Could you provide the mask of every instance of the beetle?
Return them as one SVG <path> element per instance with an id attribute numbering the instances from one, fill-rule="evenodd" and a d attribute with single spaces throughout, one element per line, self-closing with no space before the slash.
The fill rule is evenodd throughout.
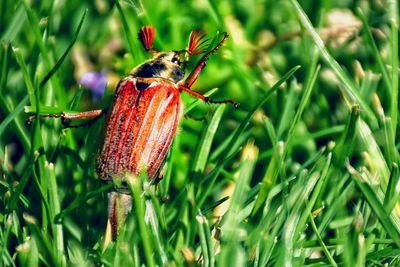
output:
<path id="1" fill-rule="evenodd" d="M 119 228 L 131 209 L 132 198 L 126 184 L 127 174 L 139 175 L 144 170 L 150 182 L 155 181 L 176 133 L 179 121 L 182 115 L 182 101 L 180 96 L 181 92 L 186 92 L 207 103 L 220 104 L 228 103 L 237 108 L 238 104 L 232 100 L 225 100 L 215 101 L 196 92 L 191 89 L 210 56 L 216 52 L 225 42 L 228 37 L 228 33 L 223 33 L 223 38 L 207 53 L 204 48 L 207 41 L 206 35 L 199 31 L 193 30 L 190 35 L 187 49 L 177 51 L 159 52 L 153 45 L 155 34 L 154 26 L 145 26 L 140 29 L 138 36 L 145 50 L 154 53 L 153 57 L 133 69 L 129 75 L 121 80 L 117 87 L 113 104 L 109 110 L 96 110 L 77 113 L 65 113 L 44 115 L 44 117 L 61 117 L 63 125 L 71 127 L 70 121 L 77 119 L 90 119 L 91 123 L 104 115 L 108 115 L 103 142 L 97 160 L 97 172 L 101 180 L 109 182 L 119 180 L 123 183 L 115 183 L 113 190 L 107 193 L 107 211 L 113 240 L 117 238 Z M 203 54 L 199 62 L 185 80 L 184 68 L 188 57 Z"/>

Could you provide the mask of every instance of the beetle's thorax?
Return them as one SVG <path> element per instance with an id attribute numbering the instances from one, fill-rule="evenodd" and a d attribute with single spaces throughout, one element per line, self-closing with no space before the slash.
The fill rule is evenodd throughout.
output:
<path id="1" fill-rule="evenodd" d="M 174 83 L 178 83 L 183 80 L 184 72 L 180 66 L 179 58 L 179 54 L 176 52 L 162 52 L 157 54 L 154 58 L 149 60 L 138 66 L 131 72 L 131 75 L 135 77 L 146 78 L 162 78 L 170 80 Z"/>

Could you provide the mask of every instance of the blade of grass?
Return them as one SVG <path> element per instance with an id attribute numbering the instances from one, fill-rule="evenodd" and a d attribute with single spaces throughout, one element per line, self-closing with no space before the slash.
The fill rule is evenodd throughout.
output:
<path id="1" fill-rule="evenodd" d="M 333 163 L 336 168 L 340 168 L 344 164 L 345 160 L 350 154 L 353 149 L 354 145 L 356 129 L 357 129 L 357 124 L 360 114 L 359 106 L 357 105 L 351 108 L 351 113 L 347 122 L 345 131 L 343 133 L 337 145 L 334 150 L 334 158 Z"/>
<path id="2" fill-rule="evenodd" d="M 152 236 L 154 240 L 153 245 L 155 255 L 162 266 L 167 266 L 170 264 L 167 256 L 165 247 L 165 243 L 162 237 L 162 232 L 160 228 L 160 224 L 159 220 L 162 218 L 160 213 L 158 213 L 159 209 L 156 208 L 159 203 L 157 197 L 149 192 L 146 192 L 146 194 L 151 194 L 151 199 L 145 201 L 145 207 L 146 213 L 145 211 L 146 220 L 151 230 Z"/>
<path id="3" fill-rule="evenodd" d="M 33 171 L 33 175 L 38 186 L 41 194 L 41 200 L 42 210 L 47 211 L 42 214 L 47 216 L 42 216 L 42 225 L 43 229 L 46 229 L 50 220 L 52 219 L 49 203 L 48 202 L 48 184 L 47 182 L 48 172 L 45 166 L 47 159 L 44 149 L 43 145 L 43 141 L 40 122 L 37 119 L 34 123 L 33 128 L 31 139 L 32 148 L 31 153 L 31 160 L 35 162 L 34 170 Z M 35 97 L 38 98 L 38 91 L 35 91 Z M 36 102 L 37 109 L 39 108 L 39 104 L 40 103 Z"/>
<path id="4" fill-rule="evenodd" d="M 27 95 L 15 108 L 12 112 L 8 114 L 4 120 L 0 123 L 0 136 L 2 135 L 8 125 L 9 124 L 24 110 L 24 106 L 27 104 L 29 99 Z"/>
<path id="5" fill-rule="evenodd" d="M 43 234 L 38 225 L 38 223 L 35 218 L 29 215 L 24 213 L 23 216 L 25 221 L 33 236 L 35 241 L 40 248 L 43 250 L 39 250 L 42 257 L 41 256 L 42 260 L 43 258 L 48 260 L 53 263 L 50 265 L 57 266 L 61 266 L 61 262 L 59 262 L 57 256 L 54 252 L 52 248 L 51 242 L 52 242 L 48 237 L 47 235 Z"/>
<path id="6" fill-rule="evenodd" d="M 245 204 L 247 194 L 249 190 L 249 184 L 257 161 L 258 153 L 258 148 L 251 143 L 251 140 L 245 147 L 242 152 L 238 178 L 235 183 L 235 187 L 228 210 L 224 217 L 223 223 L 221 227 L 222 236 L 221 237 L 221 252 L 219 260 L 221 266 L 243 266 L 244 262 L 245 252 L 241 244 L 243 237 L 240 233 L 244 230 L 239 215 Z M 231 265 L 224 265 L 229 264 Z"/>
<path id="7" fill-rule="evenodd" d="M 384 84 L 388 92 L 391 94 L 392 88 L 387 70 L 385 66 L 377 46 L 374 40 L 366 19 L 360 7 L 357 11 L 359 16 L 361 19 L 365 33 L 366 33 L 368 42 L 371 47 L 373 51 L 373 55 L 378 64 L 380 72 L 382 75 Z"/>
<path id="8" fill-rule="evenodd" d="M 227 158 L 226 158 L 225 162 L 223 162 L 217 165 L 216 166 L 202 181 L 203 184 L 206 184 L 205 188 L 203 188 L 203 193 L 199 194 L 199 198 L 197 200 L 197 204 L 196 208 L 201 208 L 207 198 L 212 190 L 220 173 L 221 173 L 226 164 L 226 162 L 230 161 L 236 154 L 234 154 Z"/>
<path id="9" fill-rule="evenodd" d="M 40 83 L 40 88 L 43 88 L 44 86 L 57 71 L 60 67 L 69 53 L 73 46 L 77 40 L 80 31 L 83 25 L 88 9 L 85 9 L 84 13 L 82 15 L 77 28 L 75 32 L 72 40 L 65 51 L 55 64 L 46 75 L 42 80 Z"/>
<path id="10" fill-rule="evenodd" d="M 5 96 L 2 94 L 5 92 L 6 86 L 9 70 L 9 44 L 3 44 L 1 52 L 0 71 L 1 69 L 0 80 L 0 103 L 2 110 L 3 108 L 4 114 L 8 115 L 12 113 L 14 109 L 13 103 L 7 102 Z M 18 136 L 24 148 L 24 151 L 30 151 L 30 144 L 28 135 L 21 122 L 21 120 L 17 119 L 16 120 L 12 120 L 13 128 Z M 0 134 L 1 136 L 1 131 Z"/>
<path id="11" fill-rule="evenodd" d="M 214 162 L 218 160 L 221 155 L 223 155 L 223 154 L 230 144 L 231 146 L 232 144 L 232 139 L 234 136 L 235 132 L 233 132 L 225 138 L 222 143 L 221 143 L 214 149 L 210 155 L 210 162 Z M 251 130 L 247 130 L 247 132 L 245 128 L 245 131 L 240 135 L 238 140 L 234 143 L 235 147 L 232 148 L 232 151 L 238 151 L 242 145 L 243 144 L 248 140 L 251 135 Z"/>
<path id="12" fill-rule="evenodd" d="M 216 132 L 220 122 L 225 109 L 225 105 L 220 105 L 215 111 L 213 116 L 208 124 L 204 129 L 200 138 L 196 149 L 194 153 L 193 163 L 191 169 L 189 176 L 193 180 L 197 180 L 203 173 L 205 169 L 211 148 L 212 143 Z"/>
<path id="13" fill-rule="evenodd" d="M 333 58 L 325 47 L 324 43 L 321 38 L 313 27 L 305 12 L 301 7 L 297 0 L 290 0 L 290 1 L 303 25 L 309 33 L 320 52 L 323 58 L 326 62 L 333 70 L 341 82 L 343 83 L 345 96 L 352 107 L 355 104 L 359 104 L 364 112 L 366 113 L 367 117 L 372 124 L 373 128 L 377 128 L 377 121 L 370 107 L 365 104 L 364 100 L 360 97 L 358 88 L 356 86 L 334 58 Z"/>
<path id="14" fill-rule="evenodd" d="M 148 226 L 145 221 L 145 206 L 143 197 L 142 192 L 142 185 L 141 180 L 144 181 L 147 179 L 140 179 L 143 177 L 135 177 L 131 175 L 127 179 L 133 194 L 134 212 L 138 225 L 139 232 L 141 237 L 141 241 L 143 245 L 143 248 L 146 261 L 146 265 L 151 267 L 155 265 L 153 255 L 153 248 L 152 239 L 149 233 L 150 230 Z"/>
<path id="15" fill-rule="evenodd" d="M 332 154 L 330 152 L 327 157 L 322 157 L 316 164 L 316 169 L 321 169 L 321 175 L 314 189 L 313 190 L 312 194 L 308 202 L 307 200 L 306 206 L 302 212 L 301 216 L 298 221 L 293 240 L 296 242 L 299 236 L 305 227 L 305 225 L 307 221 L 307 217 L 312 211 L 317 200 L 317 199 L 321 193 L 321 189 L 325 187 L 325 185 L 328 181 L 328 179 L 326 179 L 328 175 L 328 171 L 331 165 Z M 323 165 L 322 167 L 318 167 L 318 165 Z"/>
<path id="16" fill-rule="evenodd" d="M 239 137 L 247 126 L 251 118 L 257 110 L 263 106 L 268 100 L 271 95 L 285 82 L 301 67 L 299 66 L 295 66 L 290 70 L 277 82 L 276 82 L 274 86 L 270 88 L 266 96 L 250 111 L 246 117 L 235 131 L 233 134 L 233 137 L 228 148 L 230 148 L 234 147 L 233 144 Z M 224 159 L 228 154 L 229 156 L 232 152 L 231 149 L 227 149 L 224 154 L 225 155 L 220 158 Z"/>
<path id="17" fill-rule="evenodd" d="M 255 165 L 258 155 L 258 148 L 249 142 L 243 150 L 241 158 L 241 165 L 239 171 L 239 176 L 236 181 L 235 189 L 231 198 L 229 208 L 222 226 L 222 231 L 224 239 L 228 241 L 233 241 L 238 239 L 238 232 L 239 226 L 238 215 L 243 207 L 245 203 L 249 187 L 250 178 L 253 173 Z"/>
<path id="18" fill-rule="evenodd" d="M 301 117 L 311 95 L 312 90 L 319 72 L 319 67 L 315 68 L 311 67 L 308 78 L 306 82 L 305 89 L 298 108 L 294 116 L 294 118 L 288 132 L 286 145 L 283 151 L 283 155 L 278 158 L 273 156 L 273 159 L 268 167 L 266 174 L 261 182 L 261 186 L 259 194 L 257 196 L 256 202 L 253 208 L 252 215 L 254 218 L 264 204 L 272 185 L 274 185 L 282 165 L 285 160 L 287 155 L 293 146 L 293 142 L 294 132 L 296 128 L 297 124 Z M 316 66 L 317 55 L 314 52 L 314 66 Z"/>
<path id="19" fill-rule="evenodd" d="M 301 94 L 301 90 L 300 89 L 296 83 L 292 83 L 291 89 L 286 98 L 285 103 L 285 107 L 284 107 L 277 132 L 277 136 L 278 140 L 282 140 L 284 131 L 285 131 L 289 128 L 292 121 L 293 115 L 294 113 L 295 115 L 295 110 L 298 103 L 300 94 Z"/>
<path id="20" fill-rule="evenodd" d="M 196 218 L 198 224 L 198 228 L 199 234 L 202 253 L 203 259 L 203 266 L 208 266 L 213 267 L 215 264 L 215 255 L 214 246 L 211 237 L 210 232 L 210 228 L 207 219 L 202 215 L 200 211 Z"/>
<path id="21" fill-rule="evenodd" d="M 30 162 L 30 164 L 27 164 L 27 166 L 21 177 L 17 186 L 11 196 L 7 206 L 6 212 L 9 213 L 16 209 L 17 207 L 18 200 L 19 200 L 24 189 L 31 175 L 34 162 Z"/>
<path id="22" fill-rule="evenodd" d="M 24 112 L 27 113 L 39 113 L 39 115 L 56 114 L 60 114 L 63 112 L 69 112 L 74 113 L 74 111 L 67 110 L 57 107 L 53 106 L 49 106 L 39 105 L 39 110 L 35 107 L 37 106 L 25 106 L 24 108 Z M 77 112 L 76 110 L 75 112 Z"/>
<path id="23" fill-rule="evenodd" d="M 293 190 L 289 191 L 288 187 L 284 185 L 282 192 L 289 197 L 285 199 L 284 198 L 282 206 L 283 212 L 279 215 L 285 217 L 285 221 L 283 225 L 281 238 L 283 242 L 280 242 L 278 251 L 279 253 L 277 264 L 277 266 L 288 266 L 293 263 L 294 253 L 293 255 L 295 240 L 294 241 L 295 231 L 302 213 L 302 209 L 305 204 L 308 197 L 319 178 L 319 173 L 317 172 L 310 173 L 308 170 L 303 170 L 300 174 L 293 187 Z M 299 186 L 302 190 L 298 190 Z"/>
<path id="24" fill-rule="evenodd" d="M 371 170 L 378 173 L 380 177 L 379 181 L 382 189 L 386 188 L 389 178 L 390 172 L 387 164 L 382 154 L 382 152 L 373 133 L 366 123 L 360 118 L 357 124 L 357 134 L 358 136 L 365 146 L 366 150 L 368 154 L 371 158 L 370 165 Z"/>
<path id="25" fill-rule="evenodd" d="M 54 66 L 40 83 L 41 84 L 40 89 L 44 88 L 43 87 L 46 83 L 54 74 L 59 68 L 61 66 L 72 47 L 73 45 L 76 41 L 85 17 L 87 11 L 85 11 L 81 18 L 79 25 L 80 25 L 75 32 L 73 41 L 70 44 L 66 50 Z M 24 106 L 28 105 L 29 97 L 27 94 L 20 102 L 11 113 L 9 113 L 5 119 L 0 123 L 0 137 L 10 122 L 11 122 L 24 110 Z"/>
<path id="26" fill-rule="evenodd" d="M 18 264 L 20 264 L 20 266 L 39 266 L 39 252 L 36 244 L 34 240 L 35 239 L 31 239 L 27 240 L 22 244 L 17 247 L 16 248 L 18 260 Z M 14 262 L 12 260 L 9 264 L 13 266 L 16 266 Z"/>
<path id="27" fill-rule="evenodd" d="M 232 135 L 226 149 L 221 154 L 216 165 L 218 166 L 223 164 L 222 163 L 227 161 L 227 160 L 233 152 L 233 148 L 235 147 L 235 144 L 242 134 L 246 128 L 255 112 L 265 104 L 275 91 L 295 73 L 301 66 L 295 66 L 290 70 L 272 87 L 264 98 L 257 104 L 255 106 L 247 115 L 236 130 L 230 135 Z M 218 171 L 213 177 L 213 178 L 209 183 L 209 185 L 203 194 L 201 194 L 200 198 L 197 203 L 198 203 L 197 208 L 201 207 L 209 193 L 209 192 L 214 184 L 216 179 L 219 173 Z"/>
<path id="28" fill-rule="evenodd" d="M 293 144 L 294 137 L 294 133 L 297 125 L 301 118 L 310 98 L 313 89 L 317 78 L 319 73 L 320 68 L 319 66 L 315 66 L 318 58 L 317 56 L 314 56 L 314 63 L 315 63 L 314 67 L 311 67 L 310 70 L 309 75 L 304 86 L 304 92 L 300 101 L 300 103 L 288 132 L 287 140 L 286 143 L 284 159 L 286 158 L 287 154 L 291 149 Z"/>
<path id="29" fill-rule="evenodd" d="M 324 253 L 328 260 L 332 267 L 333 266 L 338 266 L 338 265 L 333 258 L 325 244 L 318 230 L 312 215 L 313 214 L 309 213 L 309 220 L 312 228 L 322 248 Z"/>
<path id="30" fill-rule="evenodd" d="M 384 138 L 384 151 L 388 164 L 394 163 L 398 162 L 399 157 L 397 156 L 399 155 L 394 142 L 396 140 L 393 136 L 392 118 L 385 116 L 382 114 Z"/>
<path id="31" fill-rule="evenodd" d="M 364 196 L 371 208 L 374 212 L 388 234 L 393 240 L 400 249 L 400 231 L 396 227 L 390 216 L 387 213 L 385 209 L 378 199 L 375 192 L 371 188 L 367 183 L 360 180 L 360 174 L 355 172 L 355 170 L 348 166 L 349 170 L 353 177 L 353 180 L 356 184 L 358 188 Z"/>
<path id="32" fill-rule="evenodd" d="M 54 220 L 56 215 L 60 212 L 60 201 L 58 193 L 58 188 L 57 183 L 56 176 L 53 164 L 46 161 L 45 166 L 47 173 L 46 179 L 49 185 L 48 189 L 49 191 L 49 201 L 51 226 L 55 242 L 54 246 L 59 259 L 63 259 L 64 245 L 64 239 L 62 225 L 58 224 L 55 224 Z"/>
<path id="33" fill-rule="evenodd" d="M 271 214 L 274 214 L 277 219 L 273 222 L 276 226 L 271 228 L 273 229 L 269 231 L 269 235 L 264 235 L 264 238 L 260 241 L 263 246 L 263 248 L 261 251 L 260 260 L 261 264 L 258 266 L 267 266 L 267 264 L 273 259 L 271 259 L 273 251 L 275 250 L 278 243 L 278 239 L 277 237 L 281 227 L 285 220 L 285 216 L 277 216 L 279 215 L 276 209 L 276 208 L 272 209 L 271 210 Z M 264 227 L 262 228 L 267 229 L 269 229 L 266 227 L 271 226 L 272 222 L 265 219 L 268 217 L 273 217 L 268 215 L 263 218 L 261 222 L 263 223 Z M 257 232 L 259 233 L 257 234 L 261 233 L 263 232 Z"/>
<path id="34" fill-rule="evenodd" d="M 7 247 L 7 242 L 8 244 L 12 233 L 12 229 L 14 225 L 16 226 L 20 224 L 18 218 L 17 220 L 17 216 L 16 212 L 14 212 L 7 215 L 5 215 L 1 218 L 1 222 L 2 224 L 0 227 L 0 253 L 1 257 L 0 259 L 4 265 L 15 266 L 16 266 L 14 262 L 13 258 L 10 254 L 10 250 Z M 7 220 L 13 222 L 13 225 L 5 223 Z M 22 231 L 21 229 L 18 230 Z"/>
<path id="35" fill-rule="evenodd" d="M 268 117 L 264 117 L 263 120 L 263 125 L 267 133 L 270 140 L 271 144 L 273 148 L 274 153 L 277 153 L 276 150 L 277 145 L 279 140 L 278 139 L 275 129 L 270 118 Z M 261 158 L 261 155 L 260 156 Z"/>
<path id="36" fill-rule="evenodd" d="M 384 206 L 387 213 L 390 214 L 397 203 L 399 199 L 400 195 L 400 187 L 399 180 L 400 182 L 399 175 L 399 168 L 397 164 L 393 163 L 392 165 L 391 172 L 387 188 L 385 194 L 383 205 Z"/>
<path id="37" fill-rule="evenodd" d="M 105 192 L 109 191 L 114 186 L 113 183 L 107 183 L 107 184 L 99 188 L 89 192 L 85 195 L 76 199 L 58 214 L 56 215 L 54 219 L 55 223 L 61 223 L 63 218 L 74 210 L 78 208 L 85 202 L 88 200 L 103 194 Z"/>
<path id="38" fill-rule="evenodd" d="M 323 129 L 319 131 L 311 133 L 310 136 L 311 139 L 316 139 L 325 138 L 329 136 L 342 133 L 345 129 L 345 125 L 338 125 Z M 303 140 L 294 140 L 294 144 L 298 144 L 303 142 Z"/>
<path id="39" fill-rule="evenodd" d="M 16 48 L 13 47 L 12 49 L 15 56 L 15 58 L 22 72 L 24 81 L 27 89 L 31 105 L 36 107 L 36 100 L 34 87 L 33 83 L 31 79 L 31 75 L 29 74 L 28 69 L 23 58 L 22 54 L 20 49 Z"/>
<path id="40" fill-rule="evenodd" d="M 84 90 L 80 85 L 79 89 L 74 96 L 70 103 L 69 108 L 71 110 L 76 110 L 78 108 L 79 104 L 80 101 L 84 92 Z M 41 109 L 42 111 L 42 108 Z"/>
<path id="41" fill-rule="evenodd" d="M 144 58 L 142 53 L 136 53 L 136 51 L 139 51 L 139 47 L 138 47 L 137 43 L 131 41 L 134 39 L 133 36 L 132 32 L 130 29 L 129 24 L 126 18 L 124 11 L 121 6 L 119 0 L 116 0 L 115 3 L 116 6 L 121 18 L 125 34 L 126 40 L 128 44 L 130 52 L 134 61 L 135 66 L 144 61 Z"/>
<path id="42" fill-rule="evenodd" d="M 398 98 L 399 94 L 398 92 L 399 80 L 399 76 L 397 71 L 399 67 L 399 44 L 398 40 L 399 28 L 399 8 L 397 0 L 388 0 L 389 14 L 389 18 L 391 29 L 391 38 L 390 38 L 392 66 L 392 79 L 391 88 L 392 86 L 391 95 L 391 109 L 390 113 L 393 125 L 393 138 L 396 138 L 396 133 L 398 121 Z M 395 139 L 393 139 L 393 143 L 395 143 Z"/>
<path id="43" fill-rule="evenodd" d="M 3 34 L 0 39 L 2 41 L 9 42 L 13 42 L 16 37 L 20 32 L 27 18 L 23 8 L 22 4 L 19 4 L 16 11 L 15 12 L 12 17 L 12 21 L 9 24 L 7 28 L 3 33 Z"/>
<path id="44" fill-rule="evenodd" d="M 46 39 L 43 38 L 40 27 L 39 28 L 40 23 L 36 13 L 32 10 L 27 0 L 23 0 L 22 3 L 26 12 L 32 33 L 38 46 L 46 69 L 50 71 L 52 68 L 52 62 L 49 50 L 46 46 Z M 53 92 L 57 93 L 58 104 L 63 107 L 65 107 L 67 97 L 66 96 L 65 90 L 63 90 L 60 82 L 57 76 L 53 76 L 53 83 L 54 89 L 53 87 L 49 87 L 46 93 L 45 98 L 45 102 L 48 103 L 52 102 Z"/>
<path id="45" fill-rule="evenodd" d="M 346 172 L 341 178 L 343 178 L 337 184 L 337 186 L 334 191 L 329 192 L 329 194 L 326 198 L 333 196 L 329 206 L 324 209 L 324 217 L 320 220 L 318 232 L 322 233 L 327 231 L 325 230 L 335 217 L 337 213 L 345 204 L 347 200 L 348 196 L 354 194 L 354 183 L 348 183 L 349 176 Z"/>

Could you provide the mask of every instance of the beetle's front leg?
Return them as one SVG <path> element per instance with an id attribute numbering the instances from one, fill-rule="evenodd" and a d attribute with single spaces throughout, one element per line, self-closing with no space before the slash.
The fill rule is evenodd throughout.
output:
<path id="1" fill-rule="evenodd" d="M 179 88 L 179 90 L 184 91 L 190 94 L 195 97 L 200 99 L 207 103 L 218 104 L 231 104 L 234 108 L 238 108 L 239 106 L 240 105 L 236 102 L 230 99 L 226 100 L 212 100 L 208 97 L 206 97 L 197 92 L 194 91 L 187 87 L 180 85 Z"/>
<path id="2" fill-rule="evenodd" d="M 106 110 L 98 109 L 100 110 L 94 110 L 83 112 L 73 113 L 63 112 L 59 114 L 48 114 L 40 115 L 41 118 L 61 118 L 61 121 L 64 127 L 71 128 L 76 128 L 91 125 L 104 115 L 106 114 Z M 84 119 L 89 119 L 83 123 L 74 125 L 70 123 L 73 121 L 80 120 L 81 120 Z M 38 117 L 35 115 L 33 115 L 28 118 L 28 124 L 30 124 Z"/>
<path id="3" fill-rule="evenodd" d="M 202 95 L 192 90 L 191 91 L 191 87 L 197 79 L 200 73 L 206 65 L 206 62 L 210 56 L 218 50 L 225 42 L 229 35 L 226 33 L 224 33 L 224 37 L 222 39 L 215 47 L 202 57 L 200 61 L 197 65 L 194 70 L 187 78 L 184 84 L 185 85 L 179 85 L 179 89 L 188 93 L 195 97 L 200 99 L 207 103 L 219 104 L 228 103 L 234 106 L 234 108 L 238 108 L 239 104 L 232 100 L 224 100 L 216 101 Z"/>
<path id="4" fill-rule="evenodd" d="M 227 33 L 224 33 L 224 36 L 220 42 L 211 50 L 201 58 L 201 59 L 195 68 L 192 72 L 187 78 L 185 82 L 185 87 L 190 89 L 191 87 L 197 79 L 200 73 L 206 65 L 206 62 L 210 56 L 216 52 L 225 42 L 229 36 Z"/>

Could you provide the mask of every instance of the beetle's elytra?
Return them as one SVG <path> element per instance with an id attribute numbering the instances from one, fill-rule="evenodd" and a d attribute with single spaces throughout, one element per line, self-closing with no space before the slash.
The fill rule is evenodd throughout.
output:
<path id="1" fill-rule="evenodd" d="M 69 121 L 75 119 L 89 119 L 96 120 L 108 112 L 103 143 L 97 161 L 97 171 L 100 178 L 111 182 L 118 178 L 124 181 L 127 173 L 138 176 L 144 170 L 151 182 L 155 179 L 170 147 L 178 126 L 179 120 L 182 114 L 182 105 L 180 93 L 184 91 L 208 103 L 231 103 L 235 108 L 239 105 L 231 100 L 214 101 L 190 89 L 198 77 L 210 55 L 214 53 L 221 47 L 228 37 L 226 33 L 218 44 L 206 54 L 204 48 L 206 42 L 205 35 L 198 31 L 192 31 L 187 49 L 177 51 L 161 52 L 152 47 L 155 34 L 154 27 L 146 26 L 139 31 L 139 38 L 146 51 L 153 51 L 154 57 L 133 69 L 131 73 L 120 81 L 116 91 L 115 99 L 109 111 L 97 110 L 74 114 L 64 113 L 56 115 L 47 115 L 47 117 L 61 117 L 63 124 L 68 126 Z M 131 197 L 123 183 L 107 194 L 107 209 L 113 240 L 117 237 L 119 227 L 131 209 Z M 185 60 L 190 56 L 204 54 L 197 65 L 188 77 L 184 79 Z"/>
<path id="2" fill-rule="evenodd" d="M 158 171 L 169 148 L 176 131 L 181 111 L 181 102 L 179 92 L 172 82 L 163 81 L 161 82 L 156 81 L 151 84 L 146 84 L 147 88 L 141 91 L 137 89 L 138 83 L 138 79 L 132 77 L 128 77 L 121 81 L 118 89 L 117 96 L 108 119 L 107 127 L 103 145 L 98 158 L 98 173 L 101 179 L 109 180 L 116 175 L 128 172 L 138 175 L 143 168 L 150 179 L 153 179 Z"/>

